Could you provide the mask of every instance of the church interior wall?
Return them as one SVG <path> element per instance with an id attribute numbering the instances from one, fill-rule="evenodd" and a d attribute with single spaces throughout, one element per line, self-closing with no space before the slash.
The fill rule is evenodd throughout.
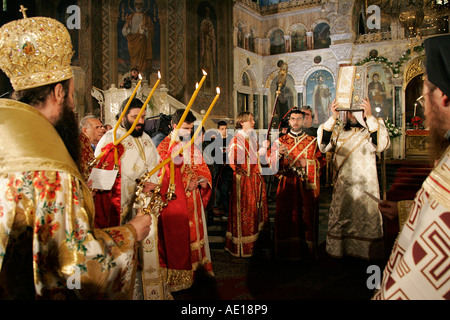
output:
<path id="1" fill-rule="evenodd" d="M 294 101 L 292 106 L 300 106 L 308 103 L 306 93 L 306 82 L 310 76 L 319 70 L 330 73 L 332 80 L 336 81 L 340 66 L 362 64 L 373 73 L 377 70 L 385 70 L 385 80 L 389 89 L 387 96 L 389 105 L 382 117 L 392 122 L 404 133 L 409 125 L 413 105 L 410 98 L 406 99 L 406 84 L 403 77 L 413 60 L 424 55 L 422 51 L 414 52 L 419 48 L 427 34 L 427 30 L 421 29 L 425 36 L 407 39 L 405 31 L 397 21 L 391 19 L 384 14 L 381 18 L 380 29 L 375 32 L 366 26 L 367 16 L 363 2 L 345 0 L 328 2 L 324 5 L 318 4 L 290 11 L 278 12 L 276 10 L 287 6 L 289 2 L 283 2 L 283 6 L 272 5 L 270 10 L 260 10 L 246 0 L 238 0 L 234 8 L 234 22 L 235 42 L 234 59 L 235 63 L 234 74 L 235 90 L 236 94 L 260 93 L 268 102 L 267 113 L 271 114 L 272 103 L 275 99 L 275 88 L 270 88 L 278 75 L 280 61 L 287 63 L 290 75 L 294 82 L 289 89 L 299 96 Z M 315 27 L 324 21 L 330 28 L 330 44 L 328 48 L 314 50 L 314 43 L 310 44 L 306 51 L 292 52 L 292 30 L 297 26 L 304 26 L 310 38 Z M 272 33 L 281 30 L 285 38 L 285 53 L 270 54 L 270 38 Z M 246 88 L 242 83 L 242 73 L 250 68 L 255 78 Z M 401 147 L 395 158 L 405 158 L 405 133 L 396 140 Z M 252 26 L 258 31 L 253 33 L 257 45 L 250 47 L 248 40 L 239 42 L 240 38 L 247 37 Z M 259 127 L 264 127 L 263 116 L 259 116 Z M 239 110 L 238 101 L 235 99 L 235 111 Z M 250 103 L 248 111 L 253 111 Z M 271 9 L 274 14 L 267 14 Z"/>
<path id="2" fill-rule="evenodd" d="M 387 19 L 383 14 L 381 18 L 381 28 L 374 32 L 366 26 L 367 15 L 363 1 L 339 0 L 322 2 L 312 1 L 288 1 L 263 7 L 250 0 L 220 1 L 204 0 L 143 0 L 145 8 L 150 8 L 152 21 L 158 26 L 157 58 L 147 83 L 150 88 L 156 82 L 157 70 L 161 70 L 162 80 L 161 89 L 180 103 L 187 104 L 200 79 L 203 61 L 208 61 L 213 68 L 209 75 L 208 84 L 203 87 L 192 108 L 198 113 L 206 110 L 214 97 L 216 87 L 220 87 L 221 95 L 210 117 L 216 122 L 224 118 L 232 123 L 241 107 L 238 103 L 240 94 L 247 97 L 245 109 L 257 112 L 258 127 L 263 128 L 270 117 L 276 91 L 271 87 L 277 78 L 280 62 L 288 64 L 289 90 L 294 96 L 291 106 L 301 106 L 309 103 L 308 92 L 308 79 L 319 71 L 332 75 L 328 79 L 331 86 L 335 86 L 340 66 L 362 64 L 369 66 L 380 64 L 385 67 L 389 61 L 392 74 L 389 85 L 393 87 L 392 108 L 392 121 L 405 131 L 412 106 L 405 98 L 406 84 L 402 76 L 414 59 L 421 56 L 424 52 L 413 52 L 413 48 L 420 45 L 426 36 L 419 39 L 405 37 L 405 31 L 398 22 Z M 91 89 L 95 87 L 104 90 L 119 86 L 126 70 L 120 64 L 126 40 L 119 29 L 119 24 L 124 24 L 125 16 L 132 12 L 128 8 L 135 1 L 121 0 L 92 1 L 88 0 L 23 0 L 30 16 L 43 15 L 65 20 L 70 16 L 63 9 L 75 3 L 81 11 L 81 29 L 70 31 L 74 45 L 74 65 L 76 85 L 75 99 L 80 117 L 90 112 L 102 116 L 98 101 L 91 96 Z M 201 26 L 209 15 L 213 31 L 208 39 L 213 39 L 213 50 L 207 50 L 209 59 L 204 60 L 201 52 L 202 40 L 207 35 Z M 325 48 L 316 49 L 314 29 L 325 22 L 329 28 L 320 29 L 329 43 Z M 271 36 L 281 30 L 283 52 L 271 55 Z M 8 10 L 1 13 L 5 21 L 19 18 L 16 5 L 7 0 Z M 2 92 L 11 90 L 3 74 L 0 80 Z M 383 62 L 368 59 L 374 51 Z M 402 66 L 395 72 L 392 64 L 400 62 Z M 241 81 L 245 73 L 249 79 L 248 84 Z M 399 139 L 404 146 L 404 135 Z M 428 24 L 424 34 L 432 27 Z"/>

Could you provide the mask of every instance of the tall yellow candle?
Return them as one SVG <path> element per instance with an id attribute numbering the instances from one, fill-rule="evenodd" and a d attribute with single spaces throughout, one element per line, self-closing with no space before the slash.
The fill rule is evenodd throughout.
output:
<path id="1" fill-rule="evenodd" d="M 158 79 L 151 91 L 149 95 L 145 101 L 143 107 L 145 109 L 151 98 L 153 94 L 156 89 L 156 88 L 159 84 L 161 79 L 161 74 L 159 70 L 158 73 Z"/>
<path id="2" fill-rule="evenodd" d="M 216 91 L 217 93 L 214 99 L 210 105 L 202 120 L 201 124 L 196 130 L 192 138 L 191 137 L 191 141 L 190 145 L 193 144 L 194 141 L 199 134 L 213 108 L 217 101 L 220 95 L 220 88 L 218 87 L 217 86 Z"/>
<path id="3" fill-rule="evenodd" d="M 159 168 L 162 168 L 162 171 L 160 179 L 160 184 L 162 183 L 163 177 L 165 173 L 165 170 L 164 165 L 166 164 L 172 159 L 178 155 L 183 153 L 185 149 L 186 149 L 192 145 L 202 129 L 207 119 L 218 99 L 220 95 L 220 88 L 217 87 L 216 90 L 217 93 L 215 97 L 204 116 L 202 120 L 201 125 L 195 130 L 194 134 L 189 143 L 185 144 L 178 153 L 172 153 L 171 157 L 166 159 L 163 163 L 161 163 Z M 173 183 L 175 178 L 171 176 L 170 179 L 171 183 Z M 152 170 L 153 173 L 160 169 L 156 169 L 158 170 Z M 173 164 L 173 160 L 171 164 L 172 166 Z"/>
<path id="4" fill-rule="evenodd" d="M 174 158 L 178 155 L 181 154 L 194 143 L 195 140 L 201 130 L 202 127 L 206 121 L 213 108 L 219 97 L 220 93 L 220 88 L 216 88 L 217 92 L 216 96 L 204 116 L 201 123 L 201 126 L 198 127 L 190 141 L 184 145 L 182 147 L 178 152 L 176 151 L 173 152 L 170 157 L 168 157 L 159 164 L 148 173 L 147 172 L 147 176 L 151 176 L 157 172 L 162 168 L 163 170 L 161 175 L 160 182 L 161 184 L 164 174 L 164 166 L 167 164 Z"/>
<path id="5" fill-rule="evenodd" d="M 161 74 L 158 70 L 158 75 L 159 79 L 155 83 L 152 90 L 145 101 L 140 110 L 130 129 L 118 140 L 115 141 L 114 144 L 116 146 L 132 133 L 139 121 L 139 120 L 147 107 L 147 105 L 151 98 L 156 88 L 161 80 Z"/>
<path id="6" fill-rule="evenodd" d="M 116 133 L 119 126 L 124 116 L 128 109 L 131 102 L 134 98 L 136 94 L 138 89 L 140 86 L 142 81 L 142 77 L 140 73 L 139 75 L 139 79 L 140 79 L 135 88 L 120 116 L 114 128 L 113 133 L 113 137 L 114 143 L 116 140 Z"/>
<path id="7" fill-rule="evenodd" d="M 203 74 L 203 76 L 201 80 L 193 94 L 188 104 L 173 133 L 170 145 L 171 146 L 175 140 L 178 134 L 178 132 L 186 118 L 188 113 L 200 90 L 206 78 L 207 74 L 204 70 L 202 70 Z"/>
<path id="8" fill-rule="evenodd" d="M 114 140 L 113 144 L 116 146 L 119 144 L 127 137 L 132 133 L 136 126 L 139 120 L 146 108 L 146 107 L 158 85 L 159 85 L 161 79 L 161 75 L 159 71 L 158 72 L 158 76 L 159 78 L 152 89 L 152 90 L 147 98 L 140 111 L 138 115 L 130 129 L 120 138 L 116 140 L 116 131 L 115 132 L 114 130 Z M 135 90 L 130 98 L 121 115 L 115 126 L 115 130 L 117 129 L 125 114 L 128 109 L 129 106 L 137 91 L 136 88 Z M 102 152 L 97 158 L 96 156 L 96 160 L 100 159 L 104 154 L 104 152 Z M 115 154 L 115 160 L 117 164 L 117 150 L 114 150 Z M 140 86 L 141 81 L 139 81 L 138 85 L 135 87 L 137 88 L 139 84 Z M 142 79 L 143 78 L 139 75 L 140 79 Z"/>

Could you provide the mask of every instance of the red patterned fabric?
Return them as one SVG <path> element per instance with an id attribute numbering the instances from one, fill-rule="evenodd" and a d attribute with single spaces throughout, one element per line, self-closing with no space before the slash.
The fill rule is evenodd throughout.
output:
<path id="1" fill-rule="evenodd" d="M 91 172 L 91 170 L 88 165 L 94 158 L 94 153 L 89 139 L 85 134 L 81 132 L 79 136 L 79 139 L 81 147 L 81 156 L 78 165 L 80 172 L 87 182 Z"/>
<path id="2" fill-rule="evenodd" d="M 450 147 L 449 147 L 423 184 L 421 189 L 416 194 L 413 205 L 402 229 L 396 240 L 388 261 L 385 267 L 381 284 L 373 299 L 400 300 L 450 300 Z"/>
<path id="3" fill-rule="evenodd" d="M 317 252 L 316 251 L 318 232 L 318 204 L 320 189 L 320 168 L 325 165 L 326 160 L 318 149 L 316 138 L 305 134 L 295 137 L 291 134 L 283 135 L 279 140 L 280 145 L 286 146 L 290 152 L 288 157 L 282 157 L 279 162 L 279 183 L 277 191 L 276 204 L 275 227 L 274 237 L 275 241 L 275 254 L 278 259 L 284 259 L 295 260 L 305 258 L 314 258 Z M 299 176 L 292 168 L 301 168 L 300 159 L 308 159 L 306 168 L 307 180 L 303 181 Z M 272 163 L 278 159 L 278 155 L 275 151 L 278 144 L 274 144 L 272 151 Z"/>
<path id="4" fill-rule="evenodd" d="M 231 205 L 227 228 L 225 248 L 230 254 L 240 257 L 249 257 L 253 255 L 260 231 L 267 226 L 268 220 L 268 209 L 265 185 L 260 169 L 260 165 L 258 161 L 258 143 L 251 137 L 245 137 L 241 133 L 237 133 L 230 142 L 229 149 L 229 158 L 233 163 L 230 164 L 233 170 L 233 187 L 231 193 Z"/>
<path id="5" fill-rule="evenodd" d="M 212 178 L 208 167 L 204 161 L 200 150 L 193 145 L 185 151 L 183 156 L 177 160 L 183 160 L 176 167 L 176 171 L 178 176 L 176 182 L 176 189 L 185 191 L 184 204 L 181 198 L 176 200 L 179 206 L 183 206 L 187 209 L 188 217 L 189 238 L 190 252 L 190 259 L 193 272 L 202 266 L 209 272 L 212 273 L 212 266 L 209 256 L 209 252 L 208 245 L 204 219 L 205 215 L 203 213 L 211 195 Z M 178 149 L 182 146 L 179 141 L 174 142 L 171 149 L 169 148 L 171 137 L 170 134 L 159 144 L 157 148 L 162 160 L 167 157 L 170 153 L 169 151 Z M 202 176 L 207 182 L 209 186 L 205 189 L 199 187 L 191 191 L 187 191 L 189 181 L 196 178 L 200 180 Z M 164 230 L 175 228 L 176 227 L 167 225 Z M 169 208 L 165 208 L 162 213 L 163 216 L 168 209 Z M 184 157 L 190 156 L 189 161 Z M 166 173 L 169 170 L 167 166 Z"/>
<path id="6" fill-rule="evenodd" d="M 119 144 L 116 148 L 118 152 L 118 162 L 119 170 L 114 184 L 111 190 L 97 191 L 94 197 L 95 205 L 95 228 L 105 228 L 117 226 L 120 226 L 121 222 L 121 183 L 120 166 L 121 162 L 120 159 L 124 151 L 123 145 Z M 113 170 L 115 162 L 114 159 L 114 147 L 113 143 L 111 143 L 102 148 L 102 151 L 106 151 L 95 167 L 106 170 Z"/>
<path id="7" fill-rule="evenodd" d="M 190 257 L 190 253 L 189 214 L 186 205 L 186 196 L 183 188 L 179 187 L 182 186 L 182 182 L 180 170 L 180 166 L 175 166 L 175 185 L 178 186 L 175 189 L 176 199 L 169 201 L 167 206 L 163 210 L 158 221 L 159 253 L 160 265 L 170 270 L 191 270 L 192 267 Z M 166 169 L 161 188 L 161 193 L 164 201 L 167 200 L 165 196 L 169 185 L 169 178 L 170 172 Z"/>

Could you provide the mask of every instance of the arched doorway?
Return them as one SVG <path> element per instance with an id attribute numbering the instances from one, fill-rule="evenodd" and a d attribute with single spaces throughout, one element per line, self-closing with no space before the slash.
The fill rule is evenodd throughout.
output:
<path id="1" fill-rule="evenodd" d="M 407 159 L 419 159 L 421 160 L 428 159 L 429 151 L 429 131 L 425 129 L 424 114 L 424 108 L 416 101 L 422 94 L 424 78 L 424 60 L 425 56 L 420 56 L 411 61 L 411 62 L 405 71 L 404 78 L 405 124 L 405 153 Z M 421 125 L 417 128 L 414 128 L 412 119 L 415 117 L 420 117 L 421 121 Z"/>
<path id="2" fill-rule="evenodd" d="M 422 119 L 424 119 L 424 108 L 417 102 L 417 98 L 419 98 L 422 94 L 424 78 L 423 80 L 423 74 L 419 74 L 410 80 L 406 87 L 405 94 L 405 117 L 406 129 L 413 129 L 412 120 L 413 116 L 418 116 Z"/>

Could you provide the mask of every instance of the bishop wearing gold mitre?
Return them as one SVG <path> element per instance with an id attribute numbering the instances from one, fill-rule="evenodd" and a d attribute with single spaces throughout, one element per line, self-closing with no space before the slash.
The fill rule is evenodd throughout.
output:
<path id="1" fill-rule="evenodd" d="M 146 237 L 151 225 L 151 216 L 138 216 L 125 225 L 101 230 L 94 228 L 94 207 L 91 193 L 76 165 L 79 155 L 78 133 L 73 101 L 74 86 L 71 66 L 72 46 L 68 31 L 61 23 L 51 18 L 41 17 L 27 18 L 24 13 L 24 18 L 3 25 L 0 29 L 0 67 L 10 79 L 16 100 L 0 99 L 0 222 L 0 299 L 127 299 L 131 297 L 136 269 L 136 243 Z"/>

